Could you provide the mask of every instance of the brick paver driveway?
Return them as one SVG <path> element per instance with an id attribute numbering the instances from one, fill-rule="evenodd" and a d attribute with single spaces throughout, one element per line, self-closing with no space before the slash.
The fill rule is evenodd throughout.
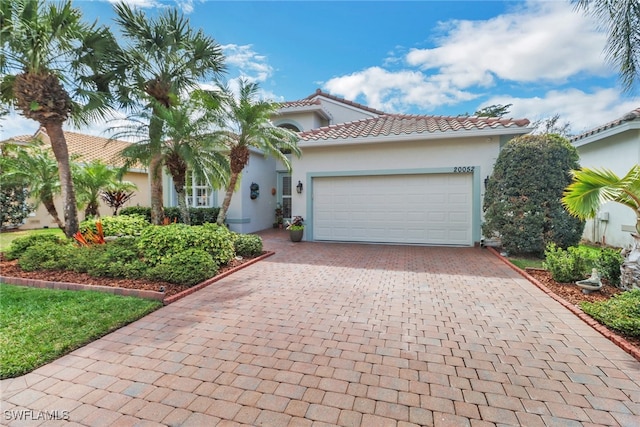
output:
<path id="1" fill-rule="evenodd" d="M 31 426 L 40 422 L 15 422 L 15 416 L 36 418 L 51 415 L 68 418 L 72 423 L 91 426 L 162 425 L 355 425 L 374 426 L 445 425 L 527 425 L 640 425 L 640 364 L 485 250 L 474 248 L 444 248 L 287 242 L 285 234 L 265 234 L 265 247 L 278 253 L 25 376 L 2 382 L 2 424 Z"/>

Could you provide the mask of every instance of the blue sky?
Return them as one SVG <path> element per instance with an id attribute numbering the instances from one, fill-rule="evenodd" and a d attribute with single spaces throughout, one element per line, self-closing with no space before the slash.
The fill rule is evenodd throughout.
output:
<path id="1" fill-rule="evenodd" d="M 561 122 L 569 122 L 574 134 L 613 120 L 638 107 L 637 92 L 623 95 L 616 70 L 606 64 L 603 52 L 606 36 L 593 21 L 564 0 L 542 1 L 274 1 L 127 0 L 152 16 L 164 7 L 177 6 L 186 14 L 194 28 L 201 28 L 223 47 L 228 68 L 226 79 L 231 82 L 241 76 L 258 81 L 266 98 L 278 101 L 297 100 L 310 95 L 317 89 L 388 112 L 437 115 L 460 115 L 493 104 L 513 104 L 509 116 L 533 121 L 559 114 Z M 89 21 L 95 19 L 114 28 L 111 0 L 73 1 Z M 4 121 L 2 132 L 6 137 L 33 132 L 38 125 L 20 118 Z M 80 131 L 95 134 L 102 132 L 100 125 Z"/>

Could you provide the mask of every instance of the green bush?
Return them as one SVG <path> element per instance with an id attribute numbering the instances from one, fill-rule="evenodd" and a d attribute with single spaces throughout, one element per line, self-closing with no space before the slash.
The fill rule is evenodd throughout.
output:
<path id="1" fill-rule="evenodd" d="M 151 265 L 155 266 L 165 258 L 192 248 L 202 250 L 208 253 L 218 265 L 225 265 L 235 256 L 234 241 L 232 234 L 227 228 L 213 224 L 207 224 L 200 226 L 187 226 L 183 224 L 172 224 L 165 226 L 150 226 L 143 231 L 138 242 L 138 247 L 142 252 L 146 261 Z"/>
<path id="2" fill-rule="evenodd" d="M 583 279 L 591 274 L 591 270 L 595 264 L 595 259 L 592 251 L 579 247 L 570 247 L 565 250 L 557 246 L 553 243 L 549 243 L 545 252 L 545 260 L 542 265 L 551 273 L 554 280 L 558 282 L 565 283 L 573 282 Z"/>
<path id="3" fill-rule="evenodd" d="M 189 207 L 190 223 L 192 225 L 202 225 L 206 223 L 215 223 L 220 209 L 216 207 L 208 208 L 201 208 Z M 143 215 L 149 223 L 151 219 L 151 207 L 144 207 L 136 206 L 134 207 L 128 207 L 121 210 L 119 215 Z M 183 223 L 182 216 L 179 207 L 164 207 L 164 214 L 170 223 L 178 222 L 179 223 Z"/>
<path id="4" fill-rule="evenodd" d="M 129 206 L 121 209 L 118 216 L 138 215 L 143 216 L 150 224 L 151 220 L 151 207 L 133 206 Z"/>
<path id="5" fill-rule="evenodd" d="M 579 303 L 580 308 L 586 313 L 603 324 L 611 328 L 630 336 L 640 337 L 640 289 L 635 289 L 617 295 L 605 301 L 592 303 L 586 302 Z"/>
<path id="6" fill-rule="evenodd" d="M 509 141 L 500 152 L 493 173 L 487 183 L 486 194 L 484 200 L 485 222 L 482 227 L 484 235 L 490 237 L 499 236 L 505 250 L 511 255 L 524 254 L 542 255 L 547 245 L 553 243 L 564 248 L 578 244 L 584 227 L 584 222 L 570 215 L 564 208 L 561 201 L 564 190 L 572 181 L 570 171 L 579 168 L 577 151 L 565 138 L 552 134 L 520 136 Z"/>
<path id="7" fill-rule="evenodd" d="M 45 243 L 63 244 L 67 243 L 66 239 L 61 237 L 49 234 L 35 234 L 17 238 L 11 242 L 11 245 L 4 255 L 6 259 L 11 260 L 20 258 L 25 251 L 31 247 Z"/>
<path id="8" fill-rule="evenodd" d="M 24 271 L 47 270 L 53 270 L 66 269 L 69 258 L 72 258 L 75 247 L 70 244 L 61 244 L 50 241 L 45 241 L 28 247 L 18 260 L 18 264 Z"/>
<path id="9" fill-rule="evenodd" d="M 135 238 L 121 238 L 103 245 L 98 245 L 86 248 L 83 248 L 92 254 L 87 264 L 87 273 L 95 277 L 130 278 L 140 278 L 144 277 L 148 268 L 146 264 L 142 261 L 142 257 Z"/>
<path id="10" fill-rule="evenodd" d="M 607 279 L 611 285 L 616 286 L 620 285 L 621 272 L 620 268 L 624 260 L 619 250 L 608 248 L 602 248 L 598 256 L 595 261 L 595 268 L 597 268 L 603 278 Z"/>
<path id="11" fill-rule="evenodd" d="M 154 267 L 148 271 L 147 277 L 153 280 L 159 280 L 177 284 L 192 286 L 201 282 L 217 274 L 218 266 L 207 252 L 199 249 L 188 249 L 184 251 L 175 253 L 163 259 Z"/>
<path id="12" fill-rule="evenodd" d="M 263 250 L 263 242 L 260 236 L 252 234 L 235 234 L 235 249 L 236 255 L 244 257 L 253 257 L 257 256 L 261 254 Z"/>
<path id="13" fill-rule="evenodd" d="M 131 215 L 119 216 L 114 216 L 104 217 L 100 219 L 103 229 L 104 236 L 132 236 L 139 235 L 141 230 L 149 226 L 150 224 L 143 215 L 137 214 L 129 214 Z M 90 230 L 97 234 L 96 219 L 82 221 L 79 228 L 83 234 Z"/>

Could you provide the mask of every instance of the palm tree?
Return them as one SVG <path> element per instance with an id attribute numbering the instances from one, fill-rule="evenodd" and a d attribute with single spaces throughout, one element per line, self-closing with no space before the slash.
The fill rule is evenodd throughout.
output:
<path id="1" fill-rule="evenodd" d="M 186 180 L 188 170 L 205 179 L 213 187 L 223 186 L 228 181 L 229 169 L 227 156 L 221 151 L 224 147 L 219 146 L 212 128 L 218 124 L 221 116 L 220 107 L 221 98 L 217 94 L 201 90 L 195 90 L 188 99 L 170 109 L 158 104 L 153 110 L 162 123 L 162 138 L 159 155 L 162 163 L 172 177 L 183 222 L 189 225 L 190 219 L 187 203 Z M 130 167 L 137 162 L 148 164 L 151 153 L 150 146 L 152 142 L 147 138 L 129 146 L 121 153 L 125 159 L 125 168 Z M 132 126 L 125 126 L 115 137 L 126 138 L 149 134 L 150 112 L 144 112 L 131 123 L 138 123 Z"/>
<path id="2" fill-rule="evenodd" d="M 85 206 L 84 214 L 86 219 L 90 217 L 100 217 L 99 208 L 99 200 L 103 191 L 118 184 L 117 174 L 117 170 L 111 168 L 100 160 L 96 160 L 84 165 L 78 165 L 74 174 L 74 178 L 78 191 L 78 198 L 79 206 Z"/>
<path id="3" fill-rule="evenodd" d="M 637 80 L 640 69 L 640 0 L 573 0 L 576 8 L 594 16 L 608 33 L 607 43 L 605 49 L 607 60 L 620 70 L 620 76 L 625 90 L 630 91 Z"/>
<path id="4" fill-rule="evenodd" d="M 37 122 L 45 129 L 58 164 L 61 187 L 64 203 L 65 235 L 72 236 L 78 229 L 76 201 L 66 140 L 62 128 L 64 123 L 70 118 L 80 125 L 102 116 L 108 111 L 107 101 L 112 70 L 107 62 L 115 48 L 112 35 L 106 27 L 99 28 L 82 22 L 80 10 L 72 8 L 70 0 L 59 5 L 41 0 L 13 0 L 0 2 L 0 41 L 2 45 L 0 57 L 0 95 L 3 101 L 13 105 L 24 116 Z"/>
<path id="5" fill-rule="evenodd" d="M 2 148 L 7 155 L 3 159 L 3 181 L 18 180 L 24 183 L 29 188 L 31 197 L 35 200 L 37 207 L 41 202 L 61 230 L 66 228 L 60 219 L 53 199 L 61 192 L 61 188 L 58 170 L 58 165 L 55 159 L 51 157 L 51 151 L 45 148 L 40 141 L 34 141 L 30 146 L 6 145 Z"/>
<path id="6" fill-rule="evenodd" d="M 640 165 L 634 165 L 624 177 L 620 177 L 608 169 L 593 169 L 583 168 L 577 171 L 573 171 L 573 182 L 566 188 L 562 201 L 569 212 L 574 215 L 583 219 L 595 217 L 600 205 L 610 201 L 619 203 L 632 209 L 636 216 L 636 234 L 632 234 L 634 244 L 621 268 L 621 287 L 628 289 L 640 286 Z"/>
<path id="7" fill-rule="evenodd" d="M 151 180 L 151 216 L 153 224 L 161 224 L 163 217 L 162 153 L 162 120 L 159 116 L 160 105 L 168 110 L 177 104 L 181 95 L 195 88 L 199 80 L 210 75 L 219 76 L 224 70 L 223 57 L 220 45 L 201 31 L 193 31 L 188 21 L 174 9 L 164 9 L 156 19 L 146 17 L 142 11 L 133 9 L 125 3 L 115 5 L 116 21 L 129 45 L 121 52 L 120 63 L 127 65 L 127 71 L 122 81 L 120 96 L 122 103 L 130 106 L 151 110 L 148 132 L 148 143 L 146 147 L 150 153 L 148 166 Z"/>
<path id="8" fill-rule="evenodd" d="M 238 99 L 231 95 L 228 88 L 223 89 L 227 94 L 226 98 L 228 103 L 224 128 L 216 133 L 218 141 L 225 146 L 228 151 L 230 166 L 230 178 L 227 186 L 224 200 L 217 218 L 218 225 L 223 225 L 240 174 L 248 162 L 251 147 L 256 148 L 268 155 L 272 156 L 281 161 L 290 172 L 291 165 L 286 153 L 291 153 L 299 157 L 301 152 L 297 144 L 299 138 L 296 133 L 290 130 L 274 126 L 271 121 L 271 117 L 278 111 L 279 104 L 263 100 L 258 100 L 259 85 L 243 79 L 240 82 Z"/>

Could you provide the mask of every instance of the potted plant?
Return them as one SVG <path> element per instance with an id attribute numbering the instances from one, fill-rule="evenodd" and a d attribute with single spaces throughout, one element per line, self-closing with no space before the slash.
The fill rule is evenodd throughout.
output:
<path id="1" fill-rule="evenodd" d="M 274 228 L 283 228 L 283 213 L 281 205 L 278 203 L 276 208 L 275 211 L 275 217 Z"/>
<path id="2" fill-rule="evenodd" d="M 304 229 L 304 219 L 300 216 L 295 216 L 289 224 L 288 222 L 287 230 L 289 230 L 290 236 L 290 240 L 293 242 L 299 242 L 302 240 Z"/>

